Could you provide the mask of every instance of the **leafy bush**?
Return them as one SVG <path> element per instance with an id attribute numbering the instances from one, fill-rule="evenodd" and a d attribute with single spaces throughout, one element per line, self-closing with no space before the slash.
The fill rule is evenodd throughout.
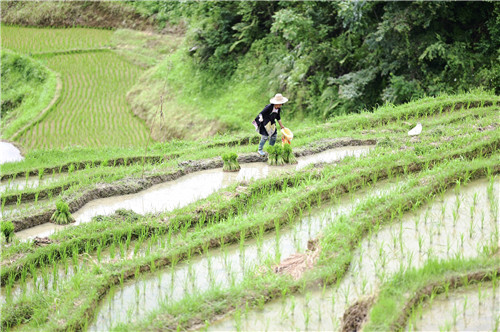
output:
<path id="1" fill-rule="evenodd" d="M 69 210 L 69 207 L 67 203 L 61 200 L 56 203 L 56 210 L 50 219 L 57 224 L 64 225 L 75 221 L 71 214 Z"/>
<path id="2" fill-rule="evenodd" d="M 234 172 L 234 171 L 238 171 L 240 170 L 240 166 L 237 160 L 238 155 L 234 152 L 230 152 L 222 155 L 222 158 L 224 162 L 223 169 L 223 171 Z"/>
<path id="3" fill-rule="evenodd" d="M 10 221 L 2 221 L 1 224 L 1 231 L 4 235 L 6 239 L 7 243 L 8 241 L 9 243 L 12 236 L 14 233 L 14 226 L 12 222 Z"/>

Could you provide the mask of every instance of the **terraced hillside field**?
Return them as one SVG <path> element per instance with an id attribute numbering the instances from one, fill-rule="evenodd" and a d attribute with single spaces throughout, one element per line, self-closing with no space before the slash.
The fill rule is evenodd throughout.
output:
<path id="1" fill-rule="evenodd" d="M 466 320 L 467 328 L 494 330 L 500 320 L 496 303 L 500 270 L 499 242 L 500 138 L 499 123 L 500 97 L 480 91 L 474 93 L 427 98 L 396 107 L 387 104 L 374 112 L 345 116 L 316 127 L 297 130 L 292 145 L 298 163 L 272 167 L 255 152 L 259 136 L 219 137 L 206 141 L 153 144 L 144 157 L 139 150 L 114 150 L 107 155 L 97 148 L 92 159 L 85 151 L 63 157 L 58 153 L 28 154 L 23 162 L 7 164 L 2 179 L 2 221 L 11 221 L 15 230 L 12 241 L 1 238 L 2 329 L 28 330 L 248 330 L 360 330 L 381 330 L 428 329 L 419 318 L 436 316 L 446 308 L 457 308 L 436 329 L 453 329 L 464 325 L 460 317 L 474 317 Z M 236 152 L 241 169 L 234 173 L 222 171 L 222 153 Z M 51 215 L 63 212 L 63 200 L 74 218 L 73 224 L 56 224 Z M 422 134 L 410 137 L 407 132 L 421 122 Z"/>
<path id="2" fill-rule="evenodd" d="M 29 55 L 44 63 L 51 69 L 60 74 L 62 86 L 59 98 L 52 108 L 16 139 L 27 149 L 65 148 L 69 145 L 90 147 L 105 146 L 123 147 L 144 145 L 147 135 L 147 129 L 143 121 L 135 117 L 126 100 L 126 94 L 143 70 L 137 66 L 132 64 L 108 49 L 112 31 L 74 28 L 70 29 L 44 29 L 9 27 L 2 27 L 2 42 L 4 47 Z"/>

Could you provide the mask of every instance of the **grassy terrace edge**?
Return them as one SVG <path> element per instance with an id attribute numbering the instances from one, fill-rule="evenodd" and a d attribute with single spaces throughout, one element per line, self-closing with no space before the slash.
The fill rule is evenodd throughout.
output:
<path id="1" fill-rule="evenodd" d="M 500 257 L 480 257 L 466 260 L 461 258 L 457 258 L 446 261 L 429 261 L 422 269 L 413 269 L 397 275 L 383 285 L 380 293 L 373 304 L 369 309 L 369 318 L 363 328 L 367 330 L 383 330 L 400 331 L 404 329 L 409 318 L 416 313 L 417 308 L 425 302 L 433 299 L 435 295 L 446 292 L 450 289 L 462 287 L 478 282 L 491 281 L 497 284 L 500 277 Z M 403 294 L 413 294 L 408 297 Z"/>
<path id="2" fill-rule="evenodd" d="M 345 272 L 349 264 L 352 255 L 351 250 L 355 242 L 353 235 L 365 234 L 370 227 L 374 227 L 373 222 L 374 218 L 385 220 L 394 212 L 402 209 L 406 211 L 415 204 L 419 205 L 428 198 L 429 194 L 443 190 L 454 184 L 457 179 L 471 179 L 493 171 L 493 167 L 495 173 L 499 171 L 498 162 L 498 155 L 496 157 L 488 160 L 482 159 L 471 162 L 452 161 L 447 163 L 456 166 L 455 170 L 451 171 L 438 168 L 426 172 L 430 174 L 427 180 L 422 182 L 426 185 L 411 190 L 412 186 L 408 186 L 408 191 L 402 192 L 402 196 L 396 201 L 391 202 L 390 207 L 385 206 L 377 208 L 370 205 L 365 209 L 360 217 L 356 216 L 357 221 L 353 232 L 348 232 L 346 237 L 342 239 L 331 239 L 326 236 L 322 242 L 326 248 L 331 249 L 335 252 L 343 253 L 342 257 L 337 256 L 334 258 L 328 255 L 322 259 L 322 264 L 327 264 L 319 270 L 328 270 L 328 277 L 324 276 L 325 282 L 330 283 Z M 162 266 L 169 265 L 172 260 L 178 261 L 186 254 L 186 249 L 191 253 L 196 253 L 198 244 L 194 247 L 190 246 L 168 256 L 156 255 L 139 259 L 133 264 L 129 263 L 124 266 L 109 266 L 106 272 L 101 269 L 92 272 L 93 276 L 81 281 L 81 288 L 87 289 L 85 299 L 80 299 L 81 306 L 72 311 L 68 306 L 64 313 L 67 324 L 63 329 L 76 329 L 83 328 L 93 314 L 99 300 L 106 294 L 110 287 L 133 277 L 137 277 L 137 273 L 147 272 Z M 303 203 L 307 196 L 310 200 L 309 203 L 314 205 L 325 199 L 334 193 L 317 188 L 304 194 L 296 200 Z M 288 203 L 286 208 L 275 216 L 270 217 L 274 219 L 267 226 L 262 222 L 266 230 L 272 229 L 276 222 L 276 218 L 283 216 L 278 223 L 285 223 L 289 222 L 289 216 L 297 207 L 297 201 Z M 210 243 L 210 248 L 215 244 L 211 241 L 229 243 L 239 240 L 240 230 L 233 237 L 230 232 L 226 235 L 219 234 L 211 240 L 207 239 L 206 243 Z M 68 295 L 67 299 L 62 301 L 69 304 L 77 299 Z M 48 325 L 55 328 L 54 320 Z M 252 230 L 247 230 L 244 234 L 252 234 Z M 412 195 L 418 195 L 420 199 L 415 199 Z M 445 182 L 440 184 L 438 179 Z M 337 271 L 332 273 L 331 268 Z"/>

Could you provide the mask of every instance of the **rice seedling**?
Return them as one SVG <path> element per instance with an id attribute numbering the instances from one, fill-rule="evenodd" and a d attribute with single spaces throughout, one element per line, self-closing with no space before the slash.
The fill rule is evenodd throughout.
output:
<path id="1" fill-rule="evenodd" d="M 292 164 L 296 164 L 298 163 L 292 150 L 292 148 L 290 144 L 284 144 L 283 147 L 283 159 L 285 163 Z"/>
<path id="2" fill-rule="evenodd" d="M 51 221 L 55 222 L 57 224 L 64 225 L 75 221 L 71 214 L 69 210 L 69 207 L 67 203 L 61 200 L 56 203 L 56 210 L 53 214 L 51 218 Z"/>
<path id="3" fill-rule="evenodd" d="M 4 236 L 6 240 L 7 243 L 11 242 L 12 237 L 14 233 L 14 226 L 12 222 L 10 221 L 2 221 L 1 224 L 1 232 Z"/>
<path id="4" fill-rule="evenodd" d="M 222 159 L 224 163 L 223 167 L 223 171 L 230 172 L 232 172 L 239 171 L 241 167 L 240 166 L 237 160 L 238 155 L 233 152 L 229 152 L 231 153 L 226 153 L 222 155 Z"/>

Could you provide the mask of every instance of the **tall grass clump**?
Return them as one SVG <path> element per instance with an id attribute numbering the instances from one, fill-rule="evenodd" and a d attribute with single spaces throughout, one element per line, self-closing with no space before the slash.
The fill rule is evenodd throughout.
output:
<path id="1" fill-rule="evenodd" d="M 14 226 L 12 222 L 10 221 L 2 221 L 1 224 L 1 232 L 5 237 L 7 242 L 10 242 L 10 240 L 12 236 L 14 233 Z"/>
<path id="2" fill-rule="evenodd" d="M 231 153 L 226 153 L 222 155 L 222 160 L 224 161 L 223 170 L 223 171 L 230 172 L 239 171 L 241 167 L 240 166 L 237 160 L 238 155 L 233 152 L 229 152 Z"/>
<path id="3" fill-rule="evenodd" d="M 61 200 L 57 202 L 56 203 L 56 210 L 50 219 L 57 224 L 61 224 L 62 225 L 70 223 L 75 221 L 69 210 L 69 207 L 67 203 Z"/>

